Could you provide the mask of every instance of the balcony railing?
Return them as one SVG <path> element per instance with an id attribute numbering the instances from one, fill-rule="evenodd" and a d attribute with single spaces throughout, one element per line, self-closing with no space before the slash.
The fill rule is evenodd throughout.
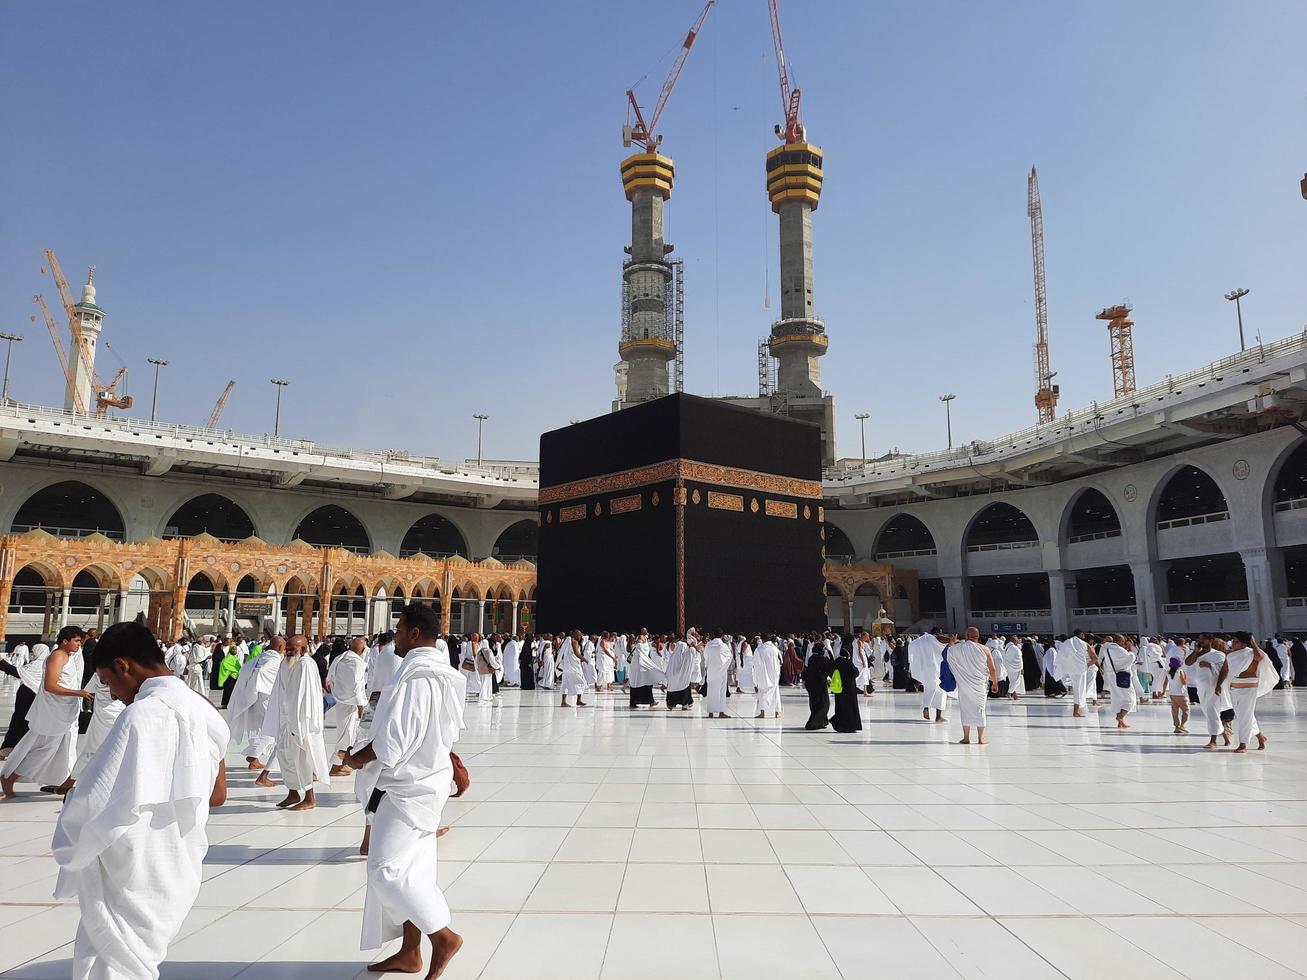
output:
<path id="1" fill-rule="evenodd" d="M 1122 536 L 1122 531 L 1118 528 L 1105 531 L 1093 532 L 1071 536 L 1067 538 L 1068 544 L 1072 544 L 1090 541 L 1103 540 Z"/>
<path id="2" fill-rule="evenodd" d="M 1017 550 L 1038 547 L 1041 543 L 1037 540 L 1024 541 L 1000 542 L 991 544 L 969 545 L 967 549 L 968 553 L 993 552 L 998 551 Z"/>
<path id="3" fill-rule="evenodd" d="M 1276 512 L 1282 512 L 1301 509 L 1307 509 L 1307 497 L 1299 497 L 1277 502 L 1273 505 Z"/>
<path id="4" fill-rule="evenodd" d="M 1205 602 L 1171 603 L 1163 605 L 1163 612 L 1170 613 L 1245 611 L 1249 610 L 1249 602 L 1246 598 L 1241 600 L 1220 600 Z"/>
<path id="5" fill-rule="evenodd" d="M 886 561 L 905 558 L 938 556 L 936 548 L 929 548 L 927 549 L 921 549 L 878 553 L 874 556 L 876 561 Z"/>
<path id="6" fill-rule="evenodd" d="M 18 534 L 40 529 L 56 537 L 65 538 L 80 538 L 99 533 L 113 540 L 125 540 L 123 531 L 94 528 L 75 528 L 46 525 L 19 524 L 15 522 L 12 526 L 12 533 Z"/>
<path id="7" fill-rule="evenodd" d="M 968 615 L 973 620 L 1022 620 L 1043 617 L 1051 617 L 1051 609 L 985 610 L 971 610 Z"/>
<path id="8" fill-rule="evenodd" d="M 1229 519 L 1228 509 L 1215 512 L 1157 522 L 1156 526 L 1157 530 L 1171 529 L 1222 522 Z"/>
<path id="9" fill-rule="evenodd" d="M 1137 616 L 1137 606 L 1133 605 L 1126 606 L 1090 607 L 1073 608 L 1070 614 L 1074 617 L 1124 616 Z"/>

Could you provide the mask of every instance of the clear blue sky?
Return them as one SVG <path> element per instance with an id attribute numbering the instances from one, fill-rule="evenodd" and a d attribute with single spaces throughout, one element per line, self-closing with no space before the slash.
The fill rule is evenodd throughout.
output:
<path id="1" fill-rule="evenodd" d="M 486 455 L 535 458 L 539 431 L 608 409 L 619 326 L 619 278 L 630 218 L 618 179 L 625 87 L 655 68 L 641 92 L 649 102 L 701 0 L 502 2 L 50 3 L 0 6 L 0 329 L 23 331 L 10 393 L 23 400 L 60 404 L 61 375 L 30 296 L 54 288 L 39 272 L 42 247 L 53 246 L 72 277 L 95 262 L 108 341 L 132 367 L 130 388 L 148 413 L 150 355 L 166 357 L 160 416 L 201 423 L 229 377 L 238 380 L 223 423 L 250 432 L 271 429 L 273 375 L 290 378 L 282 431 L 344 446 L 399 447 L 454 458 L 475 454 L 475 411 L 487 412 Z M 781 11 L 810 139 L 826 149 L 826 189 L 815 219 L 816 303 L 832 337 L 823 380 L 837 396 L 840 453 L 858 453 L 856 411 L 870 411 L 869 449 L 931 450 L 943 444 L 939 392 L 954 391 L 959 438 L 993 436 L 1033 423 L 1032 299 L 1025 174 L 1038 164 L 1045 211 L 1052 358 L 1067 410 L 1112 395 L 1106 331 L 1092 314 L 1123 297 L 1133 302 L 1140 385 L 1236 350 L 1234 310 L 1221 293 L 1245 285 L 1248 333 L 1276 339 L 1307 326 L 1307 207 L 1296 186 L 1307 167 L 1307 7 L 1300 2 L 853 2 L 788 0 Z M 720 0 L 660 127 L 679 171 L 668 226 L 687 273 L 687 389 L 701 394 L 755 391 L 755 347 L 777 310 L 763 308 L 768 274 L 775 297 L 776 226 L 764 196 L 763 160 L 780 114 L 765 0 Z"/>

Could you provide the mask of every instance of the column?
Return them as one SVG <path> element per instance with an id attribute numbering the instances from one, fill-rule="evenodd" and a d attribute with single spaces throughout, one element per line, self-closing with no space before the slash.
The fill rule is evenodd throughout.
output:
<path id="1" fill-rule="evenodd" d="M 302 606 L 302 626 L 299 633 L 307 637 L 312 637 L 312 622 L 314 610 L 314 599 L 311 597 L 305 597 L 301 600 Z"/>
<path id="2" fill-rule="evenodd" d="M 1050 607 L 1052 622 L 1052 631 L 1054 635 L 1066 635 L 1070 633 L 1070 606 L 1067 595 L 1068 574 L 1062 570 L 1049 570 L 1047 574 L 1049 586 Z"/>
<path id="3" fill-rule="evenodd" d="M 7 647 L 5 640 L 7 633 L 7 621 L 12 592 L 13 581 L 11 576 L 0 580 L 0 650 Z"/>
<path id="4" fill-rule="evenodd" d="M 484 633 L 485 607 L 485 600 L 481 598 L 478 602 L 478 622 L 477 633 Z"/>
<path id="5" fill-rule="evenodd" d="M 948 629 L 954 632 L 960 632 L 967 626 L 969 614 L 967 588 L 967 581 L 965 576 L 943 576 L 942 580 L 945 592 L 945 613 Z"/>
<path id="6" fill-rule="evenodd" d="M 1156 635 L 1162 632 L 1162 610 L 1159 596 L 1157 576 L 1159 572 L 1150 561 L 1131 562 L 1130 567 L 1134 582 L 1138 629 L 1140 635 Z"/>
<path id="7" fill-rule="evenodd" d="M 53 624 L 53 610 L 55 590 L 47 588 L 45 592 L 45 607 L 43 615 L 43 621 L 41 633 L 42 639 L 49 638 L 53 632 L 52 628 Z"/>
<path id="8" fill-rule="evenodd" d="M 234 633 L 236 629 L 235 607 L 236 601 L 236 594 L 234 589 L 228 592 L 227 610 L 228 624 L 228 630 Z"/>
<path id="9" fill-rule="evenodd" d="M 440 597 L 440 610 L 441 630 L 442 634 L 447 635 L 451 633 L 452 617 L 452 601 L 450 596 L 449 589 L 441 590 Z"/>
<path id="10" fill-rule="evenodd" d="M 59 626 L 61 629 L 69 624 L 70 616 L 70 611 L 71 589 L 63 589 L 61 595 Z"/>
<path id="11" fill-rule="evenodd" d="M 116 609 L 115 622 L 122 622 L 127 620 L 126 609 L 129 599 L 129 590 L 124 589 L 118 591 L 117 598 L 117 605 Z"/>
<path id="12" fill-rule="evenodd" d="M 1272 564 L 1278 556 L 1277 550 L 1259 547 L 1242 550 L 1240 554 L 1244 564 L 1249 604 L 1249 627 L 1255 637 L 1262 639 L 1276 631 L 1278 620 L 1278 598 Z"/>
<path id="13" fill-rule="evenodd" d="M 851 597 L 844 600 L 844 622 L 843 633 L 848 634 L 854 632 L 854 625 L 853 621 L 854 611 L 854 602 Z"/>
<path id="14" fill-rule="evenodd" d="M 511 634 L 516 637 L 518 630 L 518 623 L 519 601 L 514 599 L 511 604 Z"/>

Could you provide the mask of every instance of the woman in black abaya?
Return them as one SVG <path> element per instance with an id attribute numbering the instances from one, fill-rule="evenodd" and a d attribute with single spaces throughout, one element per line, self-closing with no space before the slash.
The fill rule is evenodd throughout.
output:
<path id="1" fill-rule="evenodd" d="M 842 647 L 840 655 L 831 667 L 831 685 L 835 708 L 831 723 L 835 731 L 842 733 L 852 733 L 862 730 L 862 725 L 859 710 L 857 680 L 858 672 L 851 659 L 850 643 Z M 838 687 L 839 691 L 833 691 Z"/>
<path id="2" fill-rule="evenodd" d="M 1293 687 L 1307 687 L 1307 647 L 1301 638 L 1294 638 L 1290 646 L 1290 654 L 1293 671 Z"/>
<path id="3" fill-rule="evenodd" d="M 808 695 L 811 716 L 805 726 L 806 730 L 812 731 L 826 728 L 829 723 L 829 713 L 830 699 L 827 683 L 834 666 L 834 662 L 818 653 L 810 656 L 802 674 L 803 683 Z"/>

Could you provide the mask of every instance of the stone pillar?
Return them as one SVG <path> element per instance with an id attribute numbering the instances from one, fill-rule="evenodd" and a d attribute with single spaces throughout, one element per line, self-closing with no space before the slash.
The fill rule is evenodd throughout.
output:
<path id="1" fill-rule="evenodd" d="M 485 623 L 485 599 L 478 599 L 478 605 L 477 632 L 484 635 Z"/>
<path id="2" fill-rule="evenodd" d="M 42 639 L 46 639 L 50 637 L 52 633 L 53 619 L 53 610 L 55 591 L 47 587 L 45 594 L 46 599 L 41 633 Z"/>
<path id="3" fill-rule="evenodd" d="M 16 558 L 6 538 L 4 546 L 0 548 L 0 649 L 6 648 L 5 639 L 7 635 L 7 621 L 10 601 L 12 596 L 13 579 L 16 573 Z"/>
<path id="4" fill-rule="evenodd" d="M 234 587 L 228 593 L 227 604 L 228 629 L 234 633 L 237 627 L 235 614 L 236 594 Z"/>
<path id="5" fill-rule="evenodd" d="M 1130 566 L 1134 582 L 1137 617 L 1137 628 L 1141 635 L 1156 635 L 1162 632 L 1162 606 L 1159 594 L 1157 577 L 1159 572 L 1150 561 L 1131 562 Z"/>
<path id="6" fill-rule="evenodd" d="M 1070 609 L 1067 597 L 1067 585 L 1068 573 L 1060 569 L 1047 571 L 1049 587 L 1050 607 L 1052 622 L 1052 631 L 1054 635 L 1067 635 L 1070 631 Z"/>
<path id="7" fill-rule="evenodd" d="M 60 604 L 59 627 L 61 629 L 69 624 L 70 614 L 71 588 L 62 590 Z"/>
<path id="8" fill-rule="evenodd" d="M 1277 550 L 1259 547 L 1246 549 L 1240 552 L 1244 564 L 1249 602 L 1249 628 L 1260 641 L 1277 630 L 1279 601 L 1272 564 L 1279 559 Z"/>
<path id="9" fill-rule="evenodd" d="M 447 635 L 451 632 L 452 618 L 452 601 L 448 588 L 440 593 L 440 611 L 441 631 L 443 635 Z"/>
<path id="10" fill-rule="evenodd" d="M 942 580 L 945 592 L 945 615 L 948 631 L 953 632 L 962 632 L 967 624 L 969 611 L 969 600 L 966 576 L 943 576 Z"/>
<path id="11" fill-rule="evenodd" d="M 301 599 L 301 612 L 302 624 L 297 632 L 307 637 L 311 637 L 312 633 L 312 623 L 314 607 L 314 601 L 312 597 L 305 597 Z"/>
<path id="12" fill-rule="evenodd" d="M 123 589 L 118 591 L 116 602 L 115 622 L 123 622 L 126 618 L 126 609 L 129 599 L 129 590 Z"/>
<path id="13" fill-rule="evenodd" d="M 843 633 L 846 634 L 853 632 L 854 601 L 852 597 L 844 599 L 844 618 Z"/>
<path id="14" fill-rule="evenodd" d="M 513 636 L 517 636 L 518 628 L 519 600 L 513 600 L 511 604 L 511 632 Z"/>

